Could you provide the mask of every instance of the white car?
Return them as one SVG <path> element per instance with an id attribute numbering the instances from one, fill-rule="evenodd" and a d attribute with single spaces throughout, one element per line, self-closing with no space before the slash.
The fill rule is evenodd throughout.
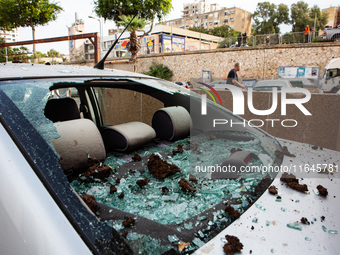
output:
<path id="1" fill-rule="evenodd" d="M 0 167 L 1 171 L 0 186 L 0 254 L 191 254 L 223 254 L 233 248 L 245 254 L 336 254 L 340 247 L 338 240 L 340 196 L 337 168 L 340 162 L 340 153 L 305 144 L 293 143 L 277 139 L 257 128 L 242 125 L 213 128 L 212 121 L 217 118 L 239 122 L 244 120 L 208 100 L 207 115 L 201 115 L 201 96 L 170 82 L 140 74 L 114 70 L 99 70 L 88 67 L 8 64 L 0 66 Z M 291 189 L 278 179 L 283 171 L 265 171 L 269 169 L 284 169 L 294 173 L 309 191 L 299 192 Z M 71 88 L 71 97 L 52 98 L 52 91 Z M 225 234 L 236 236 L 243 245 L 225 244 Z M 267 190 L 272 184 L 278 188 L 278 195 L 270 195 Z M 311 225 L 293 223 L 307 217 Z M 328 189 L 327 197 L 324 189 L 316 190 L 319 184 Z M 227 171 L 216 171 L 219 169 L 232 169 Z"/>
<path id="2" fill-rule="evenodd" d="M 270 91 L 273 89 L 271 88 L 276 88 L 279 90 L 281 90 L 283 88 L 292 88 L 292 85 L 289 80 L 286 80 L 280 79 L 278 80 L 263 80 L 259 81 L 254 85 L 253 90 L 258 91 Z"/>

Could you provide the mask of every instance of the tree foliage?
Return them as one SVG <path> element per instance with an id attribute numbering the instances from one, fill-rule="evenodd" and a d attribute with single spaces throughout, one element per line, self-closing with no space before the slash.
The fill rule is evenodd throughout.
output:
<path id="1" fill-rule="evenodd" d="M 320 9 L 319 7 L 315 5 L 311 8 L 308 7 L 308 3 L 307 3 L 303 1 L 300 1 L 291 5 L 291 17 L 292 31 L 295 32 L 300 32 L 304 31 L 305 27 L 308 25 L 312 28 L 314 28 L 315 15 L 316 13 L 316 30 L 323 29 L 325 25 L 327 22 L 328 17 L 328 13 L 321 13 Z"/>
<path id="2" fill-rule="evenodd" d="M 151 65 L 148 72 L 144 72 L 144 74 L 155 77 L 162 78 L 160 79 L 170 80 L 170 79 L 173 75 L 173 73 L 168 67 L 163 65 L 164 64 L 159 64 L 153 63 L 153 65 Z"/>
<path id="3" fill-rule="evenodd" d="M 171 0 L 146 0 L 142 1 L 138 0 L 95 0 L 95 11 L 98 16 L 111 20 L 115 21 L 117 25 L 121 25 L 126 26 L 132 18 L 134 16 L 137 14 L 137 16 L 133 21 L 128 29 L 129 29 L 130 33 L 130 45 L 129 50 L 131 53 L 131 57 L 130 61 L 136 62 L 137 54 L 140 48 L 140 38 L 137 37 L 136 31 L 143 29 L 147 22 L 151 22 L 151 27 L 149 31 L 144 33 L 143 37 L 150 32 L 151 32 L 155 18 L 157 17 L 159 20 L 163 17 L 169 13 L 172 7 Z"/>
<path id="4" fill-rule="evenodd" d="M 59 57 L 60 55 L 60 53 L 54 49 L 50 49 L 47 53 L 48 57 L 53 57 L 51 58 L 55 57 Z"/>
<path id="5" fill-rule="evenodd" d="M 160 20 L 166 15 L 170 13 L 172 7 L 171 0 L 146 0 L 142 1 L 138 0 L 95 0 L 95 11 L 97 15 L 106 19 L 112 20 L 119 23 L 120 19 L 119 16 L 125 15 L 126 16 L 134 16 L 137 12 L 139 18 L 144 19 L 148 21 L 153 21 L 156 17 Z"/>
<path id="6" fill-rule="evenodd" d="M 259 2 L 256 9 L 252 15 L 253 23 L 253 28 L 252 30 L 253 34 L 264 34 L 279 33 L 280 31 L 279 25 L 284 24 L 289 24 L 290 20 L 289 19 L 289 9 L 287 5 L 283 4 L 276 5 L 272 3 L 268 2 Z"/>
<path id="7" fill-rule="evenodd" d="M 56 20 L 57 16 L 63 9 L 55 3 L 51 3 L 50 0 L 0 0 L 0 28 L 5 30 L 9 30 L 13 28 L 24 27 L 31 27 L 32 31 L 33 41 L 35 38 L 35 27 L 40 25 L 44 25 L 51 21 Z M 36 53 L 34 45 L 34 55 Z"/>

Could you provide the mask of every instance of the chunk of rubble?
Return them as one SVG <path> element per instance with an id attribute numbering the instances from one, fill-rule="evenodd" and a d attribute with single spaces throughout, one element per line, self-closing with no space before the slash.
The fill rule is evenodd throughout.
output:
<path id="1" fill-rule="evenodd" d="M 141 161 L 142 159 L 140 155 L 136 153 L 136 154 L 133 155 L 132 158 L 133 161 Z"/>
<path id="2" fill-rule="evenodd" d="M 183 145 L 182 144 L 178 144 L 177 146 L 177 150 L 173 150 L 172 152 L 174 156 L 175 155 L 179 153 L 183 153 L 184 152 Z"/>
<path id="3" fill-rule="evenodd" d="M 328 194 L 328 192 L 327 188 L 323 187 L 322 185 L 318 185 L 317 188 L 319 192 L 319 195 L 323 196 L 327 196 Z"/>
<path id="4" fill-rule="evenodd" d="M 232 219 L 237 219 L 239 218 L 241 214 L 231 206 L 229 205 L 228 204 L 224 211 L 231 216 Z"/>
<path id="5" fill-rule="evenodd" d="M 283 146 L 281 151 L 277 150 L 275 151 L 275 155 L 277 156 L 281 159 L 283 159 L 284 156 L 293 157 L 295 157 L 295 155 L 290 153 L 288 150 L 289 149 L 285 146 Z"/>
<path id="6" fill-rule="evenodd" d="M 299 180 L 297 179 L 295 175 L 291 174 L 289 174 L 286 172 L 284 173 L 283 173 L 280 179 L 281 181 L 286 183 L 289 187 L 295 190 L 302 192 L 308 192 L 308 188 L 306 184 L 299 184 Z"/>
<path id="7" fill-rule="evenodd" d="M 278 193 L 277 188 L 273 185 L 268 188 L 269 193 L 273 195 L 277 195 Z"/>
<path id="8" fill-rule="evenodd" d="M 230 150 L 231 154 L 232 154 L 238 151 L 242 151 L 242 149 L 238 148 L 233 148 Z"/>
<path id="9" fill-rule="evenodd" d="M 81 195 L 81 197 L 82 199 L 89 208 L 95 215 L 96 213 L 99 209 L 99 207 L 97 202 L 94 196 L 86 194 L 85 194 Z"/>
<path id="10" fill-rule="evenodd" d="M 191 174 L 189 174 L 189 180 L 190 182 L 194 182 L 197 183 L 198 181 L 198 179 L 196 178 L 197 177 Z"/>
<path id="11" fill-rule="evenodd" d="M 126 217 L 122 223 L 122 224 L 125 228 L 130 227 L 133 225 L 134 225 L 135 221 L 135 219 L 131 217 Z"/>
<path id="12" fill-rule="evenodd" d="M 115 194 L 113 193 L 117 192 L 117 189 L 115 185 L 111 185 L 110 188 L 110 194 Z"/>
<path id="13" fill-rule="evenodd" d="M 184 191 L 188 191 L 195 192 L 196 190 L 196 188 L 191 185 L 186 179 L 182 178 L 179 182 L 179 185 L 183 192 Z"/>
<path id="14" fill-rule="evenodd" d="M 238 237 L 229 235 L 226 235 L 225 237 L 228 242 L 228 243 L 224 245 L 223 249 L 226 254 L 233 254 L 237 252 L 241 252 L 242 248 L 243 250 L 243 245 L 240 241 Z"/>
<path id="15" fill-rule="evenodd" d="M 310 223 L 306 217 L 302 217 L 300 220 L 302 224 L 309 225 L 310 225 Z"/>
<path id="16" fill-rule="evenodd" d="M 136 184 L 141 188 L 148 184 L 149 181 L 147 177 L 146 177 L 143 179 L 138 180 L 137 179 Z"/>
<path id="17" fill-rule="evenodd" d="M 112 168 L 106 165 L 101 163 L 98 159 L 90 157 L 88 160 L 88 162 L 90 166 L 86 171 L 80 174 L 80 176 L 79 180 L 83 181 L 87 181 L 90 178 L 105 179 L 109 177 L 112 172 Z"/>
<path id="18" fill-rule="evenodd" d="M 179 242 L 178 245 L 178 251 L 180 251 L 180 252 L 184 250 L 186 246 L 190 245 L 190 244 L 188 241 L 187 243 Z"/>
<path id="19" fill-rule="evenodd" d="M 163 179 L 168 176 L 176 173 L 180 171 L 180 168 L 177 166 L 169 163 L 163 160 L 157 155 L 153 153 L 150 157 L 148 163 L 147 161 L 147 166 L 151 174 L 153 174 L 155 177 Z"/>

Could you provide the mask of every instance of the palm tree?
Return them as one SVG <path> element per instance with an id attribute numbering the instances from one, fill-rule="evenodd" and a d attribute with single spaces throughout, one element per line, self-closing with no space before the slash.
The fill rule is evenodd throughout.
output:
<path id="1" fill-rule="evenodd" d="M 147 21 L 143 19 L 136 17 L 135 17 L 127 29 L 130 33 L 130 46 L 128 50 L 131 54 L 131 56 L 130 61 L 134 62 L 135 65 L 137 58 L 137 54 L 141 47 L 141 43 L 140 42 L 143 37 L 151 32 L 153 25 L 152 23 L 149 32 L 146 32 L 142 29 L 147 25 Z M 118 17 L 122 20 L 117 23 L 122 26 L 126 27 L 130 22 L 133 17 L 134 16 L 130 16 L 122 15 Z M 141 31 L 145 33 L 139 38 L 138 39 L 137 32 Z"/>

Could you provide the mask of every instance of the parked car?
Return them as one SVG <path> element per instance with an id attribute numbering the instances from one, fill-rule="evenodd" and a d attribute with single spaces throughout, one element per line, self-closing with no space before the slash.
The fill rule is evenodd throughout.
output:
<path id="1" fill-rule="evenodd" d="M 189 89 L 190 86 L 189 86 L 188 82 L 184 81 L 175 81 L 174 83 L 180 86 L 182 86 L 188 89 Z"/>
<path id="2" fill-rule="evenodd" d="M 339 225 L 340 191 L 338 187 L 338 171 L 333 171 L 340 163 L 340 152 L 277 139 L 251 125 L 211 126 L 214 119 L 227 119 L 237 124 L 244 120 L 210 101 L 206 102 L 208 115 L 201 115 L 201 96 L 164 80 L 140 74 L 116 70 L 99 70 L 83 66 L 55 66 L 6 64 L 0 66 L 0 167 L 1 171 L 0 186 L 0 254 L 191 254 L 224 254 L 225 235 L 236 235 L 244 245 L 243 251 L 263 254 L 271 252 L 295 254 L 335 254 L 340 247 L 336 234 Z M 283 172 L 263 171 L 262 166 L 281 168 L 310 169 L 317 164 L 323 164 L 314 171 L 300 171 L 310 193 L 294 191 L 278 180 Z M 50 98 L 52 91 L 67 88 L 78 91 L 60 98 Z M 328 188 L 329 196 L 321 196 L 315 191 L 317 183 Z M 276 185 L 280 198 L 269 194 L 267 190 L 272 183 Z M 301 217 L 307 217 L 311 225 L 297 224 Z M 211 171 L 219 168 L 233 168 L 236 171 Z M 262 170 L 245 172 L 239 171 L 246 167 Z"/>
<path id="3" fill-rule="evenodd" d="M 334 93 L 338 92 L 338 88 L 340 85 L 340 58 L 335 58 L 337 59 L 332 59 L 325 67 L 320 80 L 319 85 L 319 92 Z"/>
<path id="4" fill-rule="evenodd" d="M 326 27 L 322 34 L 322 35 L 317 37 L 318 40 L 323 41 L 332 41 L 337 42 L 335 41 L 340 41 L 340 27 L 336 27 L 332 28 Z"/>
<path id="5" fill-rule="evenodd" d="M 256 91 L 270 91 L 273 89 L 271 88 L 276 88 L 279 90 L 281 90 L 283 88 L 292 88 L 292 84 L 287 80 L 280 79 L 278 80 L 265 80 L 259 81 L 254 85 L 253 90 Z"/>

